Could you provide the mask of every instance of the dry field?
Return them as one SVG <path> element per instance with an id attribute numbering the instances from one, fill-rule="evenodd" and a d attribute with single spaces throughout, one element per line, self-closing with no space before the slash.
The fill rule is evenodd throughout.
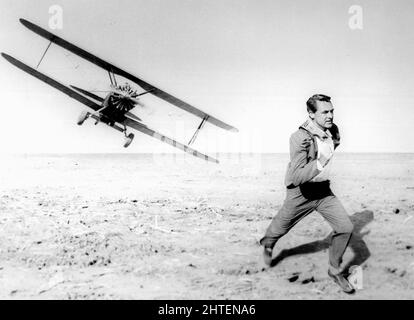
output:
<path id="1" fill-rule="evenodd" d="M 288 155 L 221 155 L 222 165 L 208 164 L 195 158 L 152 155 L 54 155 L 2 156 L 0 173 L 0 299 L 374 299 L 414 299 L 414 154 L 338 154 L 333 167 L 332 188 L 342 201 L 356 226 L 353 238 L 344 258 L 345 265 L 361 265 L 363 269 L 363 289 L 350 296 L 343 294 L 327 275 L 327 250 L 330 227 L 317 212 L 309 215 L 278 243 L 276 249 L 277 265 L 263 270 L 259 240 L 273 216 L 280 207 L 285 196 L 283 181 Z"/>

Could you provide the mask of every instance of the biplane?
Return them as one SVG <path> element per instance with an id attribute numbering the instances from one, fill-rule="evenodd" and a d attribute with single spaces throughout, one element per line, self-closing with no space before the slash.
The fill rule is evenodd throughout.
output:
<path id="1" fill-rule="evenodd" d="M 30 30 L 50 41 L 35 69 L 4 53 L 1 53 L 3 57 L 15 66 L 53 87 L 90 108 L 92 111 L 83 111 L 76 124 L 81 125 L 89 118 L 95 119 L 95 124 L 103 123 L 123 133 L 125 138 L 124 147 L 129 147 L 134 137 L 134 133 L 128 133 L 127 128 L 131 128 L 157 139 L 201 159 L 217 163 L 217 159 L 201 153 L 189 147 L 195 140 L 199 132 L 206 122 L 226 130 L 237 132 L 238 130 L 207 113 L 183 101 L 160 89 L 80 48 L 73 44 L 24 19 L 20 19 L 21 23 Z M 111 89 L 104 98 L 91 92 L 72 85 L 66 86 L 42 73 L 37 70 L 51 44 L 55 44 L 100 67 L 107 71 Z M 146 94 L 151 94 L 202 119 L 200 123 L 187 145 L 181 143 L 155 131 L 144 124 L 140 118 L 130 111 L 137 105 L 143 105 L 138 98 Z M 123 85 L 118 84 L 116 76 L 125 78 L 139 86 L 144 91 L 139 93 L 127 83 Z"/>

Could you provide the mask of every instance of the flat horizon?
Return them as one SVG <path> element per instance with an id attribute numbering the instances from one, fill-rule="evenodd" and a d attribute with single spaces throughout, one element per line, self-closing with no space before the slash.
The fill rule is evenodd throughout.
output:
<path id="1" fill-rule="evenodd" d="M 159 155 L 166 154 L 173 154 L 186 156 L 190 154 L 175 152 L 135 152 L 131 153 L 115 152 L 22 152 L 20 153 L 4 153 L 1 155 L 84 155 L 105 155 L 109 154 L 116 155 L 137 155 L 135 154 L 144 155 L 150 155 L 155 154 Z M 336 151 L 335 155 L 342 154 L 413 154 L 414 156 L 414 152 L 401 152 L 397 151 L 393 152 L 386 151 L 382 152 L 381 151 L 373 152 L 365 151 L 367 152 L 358 152 L 340 151 Z M 232 154 L 236 155 L 240 154 L 247 155 L 252 154 L 275 155 L 280 154 L 286 155 L 290 152 L 212 152 L 208 154 Z"/>

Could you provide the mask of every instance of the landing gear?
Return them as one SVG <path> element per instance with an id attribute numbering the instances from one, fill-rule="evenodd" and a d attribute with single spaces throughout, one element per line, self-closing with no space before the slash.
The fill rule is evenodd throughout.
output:
<path id="1" fill-rule="evenodd" d="M 131 144 L 133 139 L 134 139 L 134 135 L 135 134 L 131 133 L 130 134 L 125 136 L 125 139 L 124 148 L 126 148 Z"/>
<path id="2" fill-rule="evenodd" d="M 86 119 L 90 116 L 90 113 L 86 111 L 82 111 L 82 112 L 79 117 L 77 123 L 78 125 L 82 125 Z"/>

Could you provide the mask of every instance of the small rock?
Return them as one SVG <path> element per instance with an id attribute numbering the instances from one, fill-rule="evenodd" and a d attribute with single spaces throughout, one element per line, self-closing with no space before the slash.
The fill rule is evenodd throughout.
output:
<path id="1" fill-rule="evenodd" d="M 406 275 L 406 271 L 404 270 L 400 273 L 400 277 L 404 277 Z"/>
<path id="2" fill-rule="evenodd" d="M 311 282 L 315 282 L 315 280 L 313 276 L 312 277 L 305 279 L 302 281 L 302 284 L 306 284 Z"/>
<path id="3" fill-rule="evenodd" d="M 387 267 L 386 270 L 390 273 L 395 273 L 397 270 L 397 268 L 393 268 Z"/>
<path id="4" fill-rule="evenodd" d="M 190 267 L 196 268 L 196 266 L 191 263 L 187 265 Z"/>
<path id="5" fill-rule="evenodd" d="M 295 282 L 299 277 L 299 273 L 293 273 L 291 277 L 289 278 L 288 279 L 289 282 Z"/>
<path id="6" fill-rule="evenodd" d="M 407 245 L 406 248 L 408 250 L 410 250 L 412 247 L 412 245 Z"/>
<path id="7" fill-rule="evenodd" d="M 396 214 L 397 214 L 401 211 L 397 208 L 396 209 L 395 208 L 393 212 Z"/>
<path id="8" fill-rule="evenodd" d="M 97 260 L 94 260 L 89 262 L 89 266 L 91 266 L 97 263 Z"/>

